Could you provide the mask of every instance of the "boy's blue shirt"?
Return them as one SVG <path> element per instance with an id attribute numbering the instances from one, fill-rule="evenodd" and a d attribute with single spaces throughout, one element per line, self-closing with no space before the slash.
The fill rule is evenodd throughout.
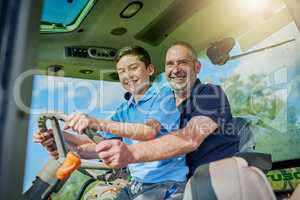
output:
<path id="1" fill-rule="evenodd" d="M 111 118 L 112 121 L 131 123 L 144 123 L 150 119 L 154 119 L 160 123 L 161 129 L 157 136 L 160 137 L 178 129 L 180 122 L 180 114 L 176 107 L 174 95 L 170 88 L 167 87 L 159 88 L 153 85 L 145 92 L 137 104 L 132 97 L 127 101 L 123 103 L 117 108 L 115 113 Z M 185 161 L 185 156 L 178 156 L 171 159 L 149 162 L 130 164 L 128 167 L 134 180 L 143 182 L 144 183 L 156 183 L 170 180 L 177 181 L 185 181 L 188 170 Z M 122 138 L 124 143 L 129 144 L 133 144 L 141 142 L 127 138 Z M 109 133 L 99 132 L 103 137 L 108 138 L 117 137 Z"/>

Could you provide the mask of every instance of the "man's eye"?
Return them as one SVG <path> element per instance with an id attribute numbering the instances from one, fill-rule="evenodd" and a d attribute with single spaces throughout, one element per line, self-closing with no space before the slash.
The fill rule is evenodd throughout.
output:
<path id="1" fill-rule="evenodd" d="M 169 67 L 173 66 L 173 63 L 166 63 L 166 66 Z"/>
<path id="2" fill-rule="evenodd" d="M 178 61 L 179 66 L 181 64 L 187 64 L 189 62 L 186 60 L 180 60 L 182 61 Z"/>

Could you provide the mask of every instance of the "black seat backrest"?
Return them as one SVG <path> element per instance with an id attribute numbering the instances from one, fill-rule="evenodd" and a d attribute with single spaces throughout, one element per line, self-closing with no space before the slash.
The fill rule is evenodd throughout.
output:
<path id="1" fill-rule="evenodd" d="M 234 117 L 233 120 L 234 134 L 239 136 L 240 138 L 239 151 L 242 152 L 250 152 L 255 150 L 255 144 L 254 137 L 253 133 L 251 129 L 251 121 L 245 118 L 241 117 Z"/>
<path id="2" fill-rule="evenodd" d="M 239 150 L 239 151 L 235 156 L 241 157 L 245 159 L 248 163 L 250 166 L 254 166 L 266 172 L 272 168 L 272 159 L 270 154 L 269 154 L 254 152 L 255 148 L 255 144 L 254 135 L 251 128 L 252 123 L 249 119 L 242 117 L 237 117 L 233 119 L 234 130 L 234 134 L 238 135 L 240 137 Z"/>

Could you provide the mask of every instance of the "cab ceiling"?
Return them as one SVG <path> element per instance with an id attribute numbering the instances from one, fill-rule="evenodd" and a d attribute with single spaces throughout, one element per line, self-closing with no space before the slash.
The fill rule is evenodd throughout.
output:
<path id="1" fill-rule="evenodd" d="M 46 74 L 49 66 L 55 65 L 59 65 L 63 66 L 63 73 L 59 73 L 60 75 L 78 78 L 112 80 L 111 73 L 115 73 L 115 66 L 114 62 L 85 58 L 65 57 L 65 47 L 70 46 L 97 46 L 114 48 L 118 49 L 124 46 L 133 45 L 140 45 L 146 48 L 152 56 L 152 60 L 156 67 L 157 73 L 163 71 L 165 50 L 172 43 L 176 41 L 186 41 L 192 44 L 196 48 L 199 53 L 207 48 L 210 43 L 221 39 L 225 37 L 233 37 L 239 40 L 242 48 L 246 50 L 272 33 L 287 24 L 292 20 L 284 4 L 281 0 L 261 0 L 267 2 L 264 9 L 256 10 L 251 8 L 244 2 L 252 0 L 162 0 L 142 0 L 143 7 L 136 15 L 129 19 L 121 18 L 119 13 L 132 1 L 116 0 L 98 0 L 92 9 L 80 25 L 75 31 L 67 33 L 40 33 L 37 68 L 42 70 L 41 73 Z M 119 27 L 123 27 L 128 30 L 125 34 L 117 36 L 110 34 L 112 30 Z M 78 71 L 83 69 L 90 69 L 94 71 L 92 74 L 83 74 Z"/>

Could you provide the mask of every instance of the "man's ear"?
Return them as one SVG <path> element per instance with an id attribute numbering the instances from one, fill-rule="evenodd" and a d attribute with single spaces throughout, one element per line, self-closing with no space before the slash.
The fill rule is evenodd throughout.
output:
<path id="1" fill-rule="evenodd" d="M 201 66 L 201 62 L 197 60 L 195 60 L 195 66 L 197 74 L 200 72 Z"/>
<path id="2" fill-rule="evenodd" d="M 150 76 L 152 76 L 154 74 L 155 70 L 155 68 L 153 64 L 149 64 L 147 67 L 147 70 Z"/>

